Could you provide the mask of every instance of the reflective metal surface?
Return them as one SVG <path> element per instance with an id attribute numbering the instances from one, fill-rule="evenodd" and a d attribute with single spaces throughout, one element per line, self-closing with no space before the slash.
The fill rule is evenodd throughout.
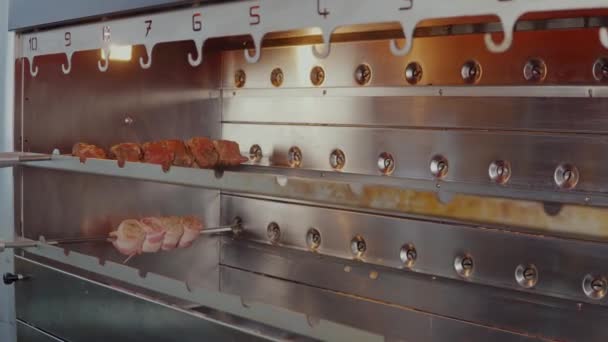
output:
<path id="1" fill-rule="evenodd" d="M 53 285 L 17 281 L 18 299 L 36 298 L 19 310 L 38 327 L 83 338 L 85 329 L 69 329 L 59 313 L 79 313 L 74 326 L 108 325 L 110 333 L 131 335 L 120 315 L 111 316 L 111 309 L 125 304 L 131 316 L 150 317 L 129 309 L 134 298 L 116 287 L 121 281 L 129 291 L 144 288 L 158 306 L 161 298 L 173 297 L 189 310 L 170 309 L 194 318 L 192 308 L 211 321 L 252 333 L 261 321 L 271 339 L 372 340 L 543 340 L 604 341 L 608 329 L 599 323 L 608 319 L 607 303 L 608 170 L 602 158 L 607 152 L 605 109 L 608 97 L 603 64 L 608 35 L 602 18 L 566 18 L 560 22 L 522 22 L 514 26 L 519 14 L 536 9 L 527 3 L 503 2 L 495 7 L 503 28 L 491 18 L 473 18 L 437 23 L 418 33 L 412 52 L 400 58 L 412 44 L 412 38 L 402 47 L 390 39 L 413 35 L 401 19 L 484 9 L 465 2 L 422 12 L 381 12 L 393 2 L 376 5 L 361 0 L 353 11 L 343 2 L 302 1 L 291 7 L 284 1 L 269 8 L 234 2 L 219 24 L 203 30 L 195 8 L 73 27 L 68 40 L 62 29 L 24 34 L 17 49 L 30 59 L 17 63 L 17 100 L 12 137 L 20 150 L 47 153 L 58 147 L 65 154 L 78 140 L 100 145 L 205 135 L 237 141 L 250 164 L 227 170 L 172 169 L 165 173 L 158 166 L 132 162 L 119 169 L 115 161 L 89 160 L 83 164 L 73 157 L 55 156 L 46 161 L 23 162 L 16 172 L 16 231 L 31 239 L 100 236 L 126 217 L 149 215 L 199 215 L 209 227 L 230 223 L 237 216 L 243 219 L 245 231 L 234 238 L 202 238 L 190 249 L 135 257 L 127 262 L 109 244 L 89 243 L 64 249 L 49 245 L 27 248 L 22 257 L 36 258 L 40 265 L 24 260 L 33 273 L 47 274 Z M 134 47 L 130 62 L 101 60 L 98 50 L 71 53 L 71 34 L 92 33 L 96 40 L 75 39 L 73 50 L 85 46 L 110 52 L 109 42 L 141 43 L 146 16 L 165 26 L 173 16 L 187 19 Z M 400 23 L 356 29 L 327 27 L 331 24 L 387 19 L 381 14 L 395 15 Z M 259 50 L 265 33 L 282 28 L 310 28 L 317 29 L 270 35 L 265 49 Z M 210 40 L 201 53 L 205 39 L 227 32 L 252 34 L 253 44 L 244 36 Z M 547 8 L 589 5 L 589 1 L 547 1 Z M 67 298 L 68 306 L 41 310 L 49 298 Z M 300 5 L 307 12 L 288 18 L 268 15 L 292 13 Z M 136 338 L 162 336 L 158 325 Z M 504 30 L 501 44 L 484 33 Z M 205 16 L 225 8 L 220 4 L 206 8 Z M 154 45 L 178 37 L 195 40 Z M 179 328 L 189 320 L 166 320 Z M 458 26 L 473 21 L 484 25 Z M 100 297 L 109 304 L 99 308 Z M 580 13 L 597 16 L 605 12 Z"/>
<path id="2" fill-rule="evenodd" d="M 447 329 L 443 332 L 435 331 L 435 322 L 442 322 L 436 315 L 431 326 L 419 322 L 414 330 L 409 326 L 411 317 L 403 316 L 401 320 L 392 321 L 397 314 L 381 314 L 369 307 L 362 310 L 355 309 L 357 305 L 364 305 L 369 300 L 376 304 L 387 304 L 393 308 L 405 310 L 414 309 L 422 316 L 426 313 L 455 318 L 508 331 L 525 331 L 528 337 L 544 340 L 591 341 L 604 341 L 608 328 L 598 322 L 608 319 L 608 313 L 603 306 L 541 296 L 535 293 L 516 292 L 406 271 L 394 270 L 359 262 L 320 256 L 306 252 L 277 248 L 251 242 L 224 240 L 222 251 L 221 287 L 224 292 L 239 293 L 248 298 L 303 310 L 313 317 L 334 317 L 345 320 L 354 325 L 372 329 L 384 329 L 387 334 L 408 335 L 433 331 L 433 337 L 448 334 L 463 335 L 462 340 L 478 340 L 475 333 L 462 326 Z M 337 294 L 344 294 L 358 304 L 333 302 Z M 434 340 L 420 335 L 420 341 Z"/>
<path id="3" fill-rule="evenodd" d="M 474 226 L 444 224 L 420 220 L 402 219 L 301 205 L 222 195 L 223 221 L 238 215 L 243 219 L 246 239 L 268 243 L 266 227 L 271 221 L 281 228 L 280 240 L 273 241 L 283 246 L 304 250 L 309 250 L 307 234 L 313 226 L 320 234 L 322 243 L 315 249 L 316 253 L 348 259 L 356 258 L 367 263 L 407 269 L 401 254 L 404 245 L 415 245 L 415 262 L 409 269 L 415 272 L 455 279 L 466 278 L 468 282 L 480 283 L 523 291 L 514 275 L 519 264 L 533 264 L 541 276 L 531 292 L 608 306 L 606 301 L 589 300 L 580 286 L 586 273 L 591 273 L 608 276 L 608 270 L 602 257 L 608 253 L 608 246 L 604 243 L 594 243 L 511 232 Z"/>
<path id="4" fill-rule="evenodd" d="M 414 310 L 409 308 L 352 296 L 327 289 L 319 288 L 247 272 L 229 267 L 221 267 L 222 291 L 241 295 L 246 300 L 261 300 L 307 313 L 311 326 L 321 317 L 360 327 L 383 334 L 386 341 L 450 341 L 457 340 L 480 341 L 538 341 L 544 339 L 493 328 Z"/>
<path id="5" fill-rule="evenodd" d="M 60 339 L 42 331 L 31 325 L 23 321 L 19 320 L 17 322 L 17 341 L 38 342 L 64 342 L 64 340 Z"/>
<path id="6" fill-rule="evenodd" d="M 192 46 L 184 42 L 171 45 L 159 45 L 154 51 L 155 64 L 143 71 L 135 61 L 142 50 L 134 49 L 131 63 L 117 61 L 105 74 L 89 66 L 99 59 L 99 51 L 91 51 L 73 55 L 72 74 L 64 75 L 60 69 L 43 67 L 48 63 L 52 63 L 58 56 L 51 56 L 36 61 L 43 70 L 35 79 L 27 73 L 24 85 L 24 102 L 23 135 L 25 151 L 51 153 L 56 147 L 63 153 L 69 154 L 74 143 L 83 142 L 94 144 L 107 149 L 112 145 L 122 142 L 142 142 L 164 139 L 188 139 L 195 136 L 220 137 L 220 118 L 218 93 L 219 75 L 211 71 L 220 60 L 212 55 L 204 56 L 208 62 L 194 70 L 183 57 Z M 125 123 L 125 119 L 130 119 L 130 124 Z"/>
<path id="7" fill-rule="evenodd" d="M 90 159 L 84 165 L 75 157 L 53 157 L 52 161 L 30 162 L 26 166 L 31 167 L 118 177 L 215 189 L 227 192 L 237 192 L 287 198 L 319 204 L 353 208 L 397 215 L 434 217 L 440 220 L 472 222 L 524 230 L 541 231 L 548 234 L 581 237 L 587 239 L 605 240 L 607 236 L 603 223 L 608 219 L 607 200 L 596 193 L 592 197 L 584 193 L 559 191 L 544 192 L 515 190 L 493 184 L 489 187 L 477 187 L 471 184 L 443 182 L 439 189 L 434 181 L 420 181 L 388 177 L 376 177 L 360 176 L 338 172 L 315 172 L 291 168 L 245 167 L 220 173 L 208 170 L 174 167 L 166 174 L 159 166 L 140 163 L 126 163 L 124 168 L 117 167 L 116 161 Z M 497 191 L 502 195 L 517 198 L 536 198 L 536 201 L 494 197 Z M 568 204 L 563 202 L 574 202 L 580 204 Z"/>
<path id="8" fill-rule="evenodd" d="M 393 55 L 387 47 L 389 41 L 385 39 L 332 44 L 330 54 L 325 58 L 319 58 L 312 53 L 310 46 L 281 46 L 264 49 L 259 63 L 247 63 L 241 50 L 229 51 L 223 55 L 222 81 L 225 88 L 234 89 L 234 72 L 241 68 L 247 75 L 246 89 L 271 87 L 269 76 L 272 69 L 280 66 L 285 76 L 283 87 L 314 87 L 310 82 L 309 71 L 318 64 L 326 70 L 325 88 L 359 86 L 354 75 L 358 65 L 366 64 L 371 68 L 372 76 L 368 86 L 386 86 L 409 87 L 404 70 L 410 62 L 418 62 L 424 71 L 417 85 L 465 85 L 461 72 L 463 64 L 473 60 L 479 63 L 483 71 L 475 85 L 529 85 L 522 71 L 532 55 L 543 60 L 547 68 L 546 76 L 540 84 L 548 85 L 561 84 L 598 84 L 591 71 L 597 58 L 605 55 L 604 48 L 597 38 L 597 31 L 593 29 L 572 29 L 559 31 L 541 30 L 515 33 L 512 48 L 501 53 L 493 53 L 487 50 L 482 34 L 470 34 L 454 36 L 427 37 L 416 39 L 410 53 L 402 57 Z M 575 51 L 571 50 L 573 46 L 581 47 Z"/>
<path id="9" fill-rule="evenodd" d="M 557 189 L 553 179 L 556 167 L 563 163 L 576 166 L 580 173 L 580 180 L 570 186 L 574 191 L 608 192 L 608 168 L 602 161 L 591 157 L 608 153 L 608 146 L 603 136 L 530 134 L 499 132 L 449 131 L 426 129 L 412 129 L 308 126 L 278 125 L 252 125 L 224 123 L 223 134 L 225 138 L 239 141 L 245 147 L 258 143 L 269 157 L 272 165 L 289 166 L 289 149 L 296 144 L 304 157 L 299 165 L 302 169 L 333 170 L 327 157 L 333 149 L 339 148 L 349 155 L 348 163 L 341 171 L 361 174 L 380 175 L 377 166 L 377 158 L 381 153 L 388 152 L 394 157 L 395 169 L 391 176 L 398 177 L 431 180 L 435 178 L 429 170 L 429 161 L 438 154 L 449 160 L 449 169 L 441 179 L 447 182 L 452 181 L 486 184 L 491 183 L 488 173 L 488 166 L 495 159 L 507 159 L 511 164 L 511 176 L 507 187 L 553 191 Z"/>
<path id="10" fill-rule="evenodd" d="M 49 269 L 23 259 L 18 259 L 16 267 L 18 271 L 32 275 L 32 279 L 16 284 L 17 317 L 45 331 L 49 331 L 63 339 L 70 341 L 173 341 L 177 335 L 181 341 L 199 341 L 202 335 L 212 340 L 235 341 L 249 341 L 268 340 L 252 331 L 248 333 L 239 328 L 204 319 L 187 312 L 145 299 L 126 292 L 120 292 L 104 286 Z"/>
<path id="11" fill-rule="evenodd" d="M 62 172 L 51 172 L 26 168 L 24 174 L 23 228 L 26 237 L 36 240 L 42 235 L 48 240 L 66 238 L 95 237 L 106 235 L 117 227 L 122 220 L 129 218 L 139 218 L 148 216 L 171 215 L 182 216 L 193 215 L 199 217 L 207 227 L 219 226 L 219 192 L 173 185 L 134 181 Z M 218 236 L 200 236 L 190 248 L 140 255 L 131 258 L 128 263 L 143 273 L 152 272 L 186 282 L 191 286 L 204 286 L 210 288 L 217 288 L 218 280 Z M 98 257 L 102 260 L 121 262 L 125 261 L 125 256 L 118 253 L 109 242 L 93 242 L 61 246 L 67 250 L 78 251 Z"/>
<path id="12" fill-rule="evenodd" d="M 101 264 L 98 258 L 75 252 L 67 254 L 61 249 L 53 246 L 44 245 L 27 250 L 26 256 L 40 257 L 55 263 L 64 264 L 68 267 L 78 269 L 82 272 L 91 273 L 99 277 L 121 282 L 156 293 L 156 295 L 168 296 L 193 303 L 265 324 L 279 329 L 320 340 L 334 340 L 341 339 L 375 341 L 383 341 L 382 336 L 349 326 L 322 319 L 318 325 L 311 326 L 305 315 L 291 310 L 258 302 L 259 301 L 243 303 L 242 298 L 208 289 L 195 287 L 188 287 L 185 283 L 156 274 L 150 272 L 144 276 L 136 269 L 121 263 L 108 262 Z"/>

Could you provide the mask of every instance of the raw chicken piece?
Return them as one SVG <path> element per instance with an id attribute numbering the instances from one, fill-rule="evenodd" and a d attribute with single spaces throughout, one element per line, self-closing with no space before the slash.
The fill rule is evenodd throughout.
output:
<path id="1" fill-rule="evenodd" d="M 111 147 L 110 150 L 114 158 L 114 159 L 118 160 L 119 165 L 123 166 L 125 161 L 132 162 L 137 162 L 141 160 L 142 156 L 142 152 L 141 148 L 139 144 L 133 143 L 121 143 Z"/>
<path id="2" fill-rule="evenodd" d="M 175 156 L 175 152 L 170 148 L 169 144 L 165 141 L 158 141 L 156 142 L 147 142 L 142 145 L 143 155 L 143 161 L 145 162 L 162 165 L 164 171 L 168 171 L 174 160 Z"/>
<path id="3" fill-rule="evenodd" d="M 184 232 L 179 242 L 178 248 L 182 248 L 189 247 L 192 243 L 200 234 L 200 232 L 203 228 L 203 223 L 197 218 L 193 216 L 189 216 L 181 218 L 181 222 L 184 228 Z"/>
<path id="4" fill-rule="evenodd" d="M 182 140 L 165 140 L 168 147 L 174 154 L 173 165 L 177 166 L 190 167 L 194 164 L 194 158 Z"/>
<path id="5" fill-rule="evenodd" d="M 190 150 L 195 160 L 199 167 L 205 169 L 212 168 L 216 166 L 219 160 L 219 156 L 214 146 L 213 142 L 209 139 L 205 137 L 196 137 L 187 141 L 186 144 Z"/>
<path id="6" fill-rule="evenodd" d="M 72 156 L 79 157 L 81 162 L 83 162 L 88 158 L 107 159 L 106 152 L 101 148 L 94 145 L 83 143 L 76 143 L 72 149 Z"/>
<path id="7" fill-rule="evenodd" d="M 113 245 L 117 248 L 120 253 L 127 255 L 132 255 L 141 253 L 143 243 L 146 236 L 144 229 L 139 221 L 129 219 L 121 222 L 116 231 L 110 232 L 109 236 L 117 238 L 113 241 Z"/>
<path id="8" fill-rule="evenodd" d="M 163 242 L 166 233 L 166 229 L 162 222 L 159 218 L 153 217 L 147 217 L 140 220 L 140 222 L 146 234 L 146 236 L 142 246 L 142 251 L 145 253 L 154 253 L 159 251 Z"/>
<path id="9" fill-rule="evenodd" d="M 175 248 L 178 244 L 184 232 L 183 225 L 179 217 L 172 216 L 170 217 L 164 217 L 160 218 L 163 225 L 166 229 L 166 232 L 162 244 L 162 250 L 171 250 Z"/>
<path id="10" fill-rule="evenodd" d="M 239 146 L 237 142 L 226 140 L 214 140 L 213 144 L 219 156 L 218 166 L 237 166 L 244 162 L 248 160 L 246 157 L 241 156 Z"/>

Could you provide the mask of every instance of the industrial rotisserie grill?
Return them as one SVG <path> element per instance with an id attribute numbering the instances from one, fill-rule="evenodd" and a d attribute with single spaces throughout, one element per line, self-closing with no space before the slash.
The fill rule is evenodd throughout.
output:
<path id="1" fill-rule="evenodd" d="M 349 340 L 354 341 L 608 341 L 608 166 L 602 159 L 608 152 L 608 2 L 595 0 L 257 0 L 207 2 L 148 0 L 133 4 L 62 1 L 63 14 L 30 0 L 8 2 L 6 91 L 1 165 L 3 243 L 6 271 L 3 297 L 10 303 L 14 291 L 15 324 L 3 327 L 4 340 L 39 341 Z"/>

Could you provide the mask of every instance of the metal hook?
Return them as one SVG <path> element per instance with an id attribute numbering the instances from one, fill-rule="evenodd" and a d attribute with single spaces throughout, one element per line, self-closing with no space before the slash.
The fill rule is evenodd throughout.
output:
<path id="1" fill-rule="evenodd" d="M 34 60 L 35 56 L 32 56 L 31 59 L 28 59 L 29 63 L 30 73 L 32 77 L 36 77 L 39 71 L 39 70 L 38 66 L 34 66 Z"/>
<path id="2" fill-rule="evenodd" d="M 103 59 L 98 61 L 98 67 L 101 72 L 105 72 L 107 71 L 109 67 L 110 53 L 111 53 L 110 48 L 102 48 L 105 58 L 105 65 L 102 61 Z"/>
<path id="3" fill-rule="evenodd" d="M 411 50 L 413 45 L 414 33 L 415 28 L 418 22 L 402 22 L 402 27 L 405 39 L 405 44 L 402 48 L 398 47 L 397 41 L 393 38 L 390 42 L 390 49 L 392 54 L 398 56 L 404 56 L 408 54 Z"/>
<path id="4" fill-rule="evenodd" d="M 501 17 L 501 21 L 503 29 L 504 36 L 502 42 L 498 43 L 494 42 L 491 33 L 484 33 L 484 41 L 488 50 L 494 53 L 500 53 L 504 52 L 509 49 L 512 43 L 515 24 L 519 15 L 514 14 L 510 14 L 505 17 Z"/>
<path id="5" fill-rule="evenodd" d="M 323 43 L 321 44 L 316 45 L 312 45 L 312 52 L 315 57 L 321 59 L 327 58 L 329 56 L 331 47 L 330 46 L 331 35 L 333 34 L 333 29 L 331 30 L 323 31 L 322 38 L 323 36 Z M 318 46 L 318 45 L 322 45 L 323 47 L 321 51 L 319 51 Z"/>
<path id="6" fill-rule="evenodd" d="M 204 41 L 194 41 L 196 48 L 197 55 L 196 59 L 194 59 L 192 53 L 188 53 L 188 60 L 189 64 L 193 67 L 195 67 L 199 66 L 202 62 L 202 50 Z"/>
<path id="7" fill-rule="evenodd" d="M 245 49 L 244 52 L 244 56 L 248 63 L 256 63 L 259 61 L 261 54 L 261 43 L 263 36 L 252 35 L 254 43 L 254 54 L 250 56 L 249 49 Z"/>
<path id="8" fill-rule="evenodd" d="M 605 27 L 601 27 L 599 30 L 599 35 L 600 41 L 604 48 L 608 48 L 608 29 Z"/>
<path id="9" fill-rule="evenodd" d="M 68 52 L 67 54 L 66 52 L 67 65 L 66 67 L 66 64 L 62 64 L 62 72 L 65 74 L 69 74 L 71 71 L 72 65 L 71 60 L 73 52 Z"/>
<path id="10" fill-rule="evenodd" d="M 140 57 L 139 60 L 140 65 L 142 69 L 148 69 L 151 67 L 152 59 L 152 52 L 153 46 L 151 47 L 145 46 L 146 53 L 147 57 L 147 62 L 144 62 L 144 61 L 143 57 Z"/>

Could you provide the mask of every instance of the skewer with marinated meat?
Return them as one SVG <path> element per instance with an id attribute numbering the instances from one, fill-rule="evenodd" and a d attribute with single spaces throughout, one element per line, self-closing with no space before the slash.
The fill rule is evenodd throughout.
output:
<path id="1" fill-rule="evenodd" d="M 72 149 L 72 155 L 79 158 L 82 163 L 88 158 L 107 159 L 106 152 L 101 148 L 94 145 L 83 143 L 75 143 Z"/>
<path id="2" fill-rule="evenodd" d="M 186 144 L 193 156 L 197 164 L 200 168 L 207 169 L 213 168 L 217 165 L 219 160 L 219 156 L 214 146 L 213 141 L 208 138 L 204 137 L 195 137 L 187 141 Z"/>
<path id="3" fill-rule="evenodd" d="M 114 159 L 118 160 L 119 166 L 124 166 L 124 162 L 139 162 L 142 158 L 142 151 L 140 145 L 135 143 L 122 143 L 112 146 L 110 149 Z"/>

